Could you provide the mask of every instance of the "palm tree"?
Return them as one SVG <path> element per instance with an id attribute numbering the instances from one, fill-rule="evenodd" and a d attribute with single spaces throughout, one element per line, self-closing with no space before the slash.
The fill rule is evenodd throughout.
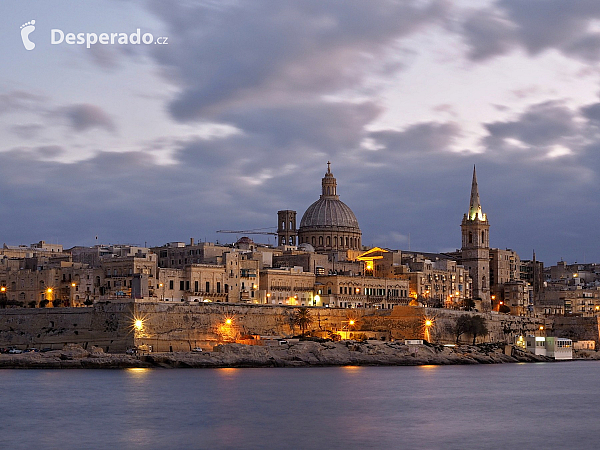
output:
<path id="1" fill-rule="evenodd" d="M 294 323 L 300 327 L 301 331 L 301 335 L 304 336 L 308 327 L 313 321 L 310 315 L 310 311 L 306 307 L 302 307 L 297 309 L 294 316 Z"/>

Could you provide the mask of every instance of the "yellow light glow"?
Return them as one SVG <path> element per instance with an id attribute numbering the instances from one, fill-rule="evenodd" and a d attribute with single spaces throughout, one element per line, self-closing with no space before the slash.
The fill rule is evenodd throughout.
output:
<path id="1" fill-rule="evenodd" d="M 456 291 L 455 295 L 458 296 L 460 295 L 460 292 L 458 291 Z"/>
<path id="2" fill-rule="evenodd" d="M 162 288 L 163 287 L 163 283 L 160 283 L 159 286 L 160 287 Z"/>
<path id="3" fill-rule="evenodd" d="M 6 292 L 6 288 L 7 287 L 4 286 L 0 287 L 0 292 Z"/>
<path id="4" fill-rule="evenodd" d="M 266 296 L 269 297 L 272 295 L 269 293 L 267 293 Z"/>
<path id="5" fill-rule="evenodd" d="M 355 321 L 351 319 L 350 321 L 349 319 L 349 325 L 354 325 L 355 323 Z"/>
<path id="6" fill-rule="evenodd" d="M 76 287 L 76 283 L 72 283 L 71 285 L 72 287 Z"/>
<path id="7" fill-rule="evenodd" d="M 545 329 L 544 328 L 544 326 L 542 325 L 538 328 L 541 330 Z"/>
<path id="8" fill-rule="evenodd" d="M 51 294 L 53 290 L 51 289 L 53 288 L 47 288 L 47 293 L 50 294 Z"/>
<path id="9" fill-rule="evenodd" d="M 432 321 L 428 319 L 425 322 L 425 326 L 429 327 L 430 326 L 432 325 Z"/>
<path id="10" fill-rule="evenodd" d="M 227 318 L 225 321 L 225 322 L 227 325 L 231 325 L 232 324 L 232 320 L 231 318 Z"/>
<path id="11" fill-rule="evenodd" d="M 495 295 L 492 295 L 491 298 L 493 300 L 495 300 L 496 296 L 495 298 Z"/>
<path id="12" fill-rule="evenodd" d="M 143 320 L 139 319 L 136 319 L 134 322 L 134 326 L 138 331 L 143 329 Z"/>

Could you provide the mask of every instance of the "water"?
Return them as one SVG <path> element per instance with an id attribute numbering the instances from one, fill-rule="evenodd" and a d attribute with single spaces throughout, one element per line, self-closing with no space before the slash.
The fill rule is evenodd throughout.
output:
<path id="1" fill-rule="evenodd" d="M 536 449 L 541 448 L 598 448 L 600 362 L 582 362 L 462 366 L 307 368 L 298 369 L 112 370 L 0 370 L 1 391 L 0 447 L 14 449 L 65 449 L 106 448 L 119 449 L 242 448 L 246 449 L 359 448 L 455 449 L 476 448 Z"/>

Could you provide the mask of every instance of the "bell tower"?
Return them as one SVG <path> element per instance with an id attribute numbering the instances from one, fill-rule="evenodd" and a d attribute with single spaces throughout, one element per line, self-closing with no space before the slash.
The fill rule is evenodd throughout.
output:
<path id="1" fill-rule="evenodd" d="M 297 233 L 296 226 L 296 211 L 292 210 L 279 210 L 278 213 L 278 226 L 277 230 L 278 238 L 278 246 L 288 245 L 293 246 L 297 245 L 296 242 Z"/>
<path id="2" fill-rule="evenodd" d="M 485 311 L 490 309 L 491 303 L 489 280 L 489 225 L 486 214 L 482 213 L 478 189 L 475 166 L 474 165 L 472 184 L 470 203 L 468 214 L 464 215 L 461 226 L 462 234 L 462 264 L 469 269 L 469 272 L 472 279 L 472 291 L 474 299 L 481 299 L 482 303 L 482 309 Z"/>

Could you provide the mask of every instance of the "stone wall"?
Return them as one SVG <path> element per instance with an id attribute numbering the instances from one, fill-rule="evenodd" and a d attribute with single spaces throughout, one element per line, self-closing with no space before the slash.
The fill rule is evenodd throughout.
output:
<path id="1" fill-rule="evenodd" d="M 133 315 L 133 303 L 99 303 L 93 307 L 71 308 L 11 308 L 0 311 L 0 347 L 37 348 L 46 348 L 61 349 L 65 344 L 72 343 L 78 344 L 86 348 L 95 345 L 100 347 L 109 352 L 123 352 L 133 345 L 133 336 L 131 322 Z"/>
<path id="2" fill-rule="evenodd" d="M 188 351 L 198 346 L 210 351 L 217 344 L 234 341 L 248 335 L 277 336 L 283 337 L 301 333 L 291 321 L 297 307 L 258 305 L 237 305 L 221 303 L 185 303 L 159 302 L 155 303 L 107 302 L 84 308 L 8 309 L 0 310 L 0 347 L 15 346 L 19 347 L 58 348 L 69 342 L 88 347 L 96 345 L 110 352 L 122 352 L 131 347 L 142 344 L 152 346 L 154 351 Z M 426 339 L 433 342 L 454 343 L 455 338 L 450 328 L 461 315 L 473 313 L 442 309 L 397 306 L 391 310 L 324 308 L 309 308 L 312 322 L 308 329 L 316 335 L 328 336 L 329 332 L 340 332 L 358 337 L 362 334 L 397 339 Z M 561 337 L 576 325 L 560 325 L 552 328 L 552 322 L 544 323 L 539 320 L 494 313 L 483 314 L 489 331 L 488 335 L 478 338 L 478 342 L 488 341 L 513 342 L 516 335 L 540 334 L 539 326 L 543 324 L 550 335 L 555 332 Z M 592 339 L 598 341 L 598 323 L 595 318 L 585 321 L 576 321 L 577 339 Z M 471 336 L 463 335 L 460 342 L 470 342 Z M 134 327 L 135 319 L 141 320 L 141 328 Z M 427 319 L 432 320 L 429 327 L 424 326 Z M 366 331 L 377 333 L 360 333 Z"/>

